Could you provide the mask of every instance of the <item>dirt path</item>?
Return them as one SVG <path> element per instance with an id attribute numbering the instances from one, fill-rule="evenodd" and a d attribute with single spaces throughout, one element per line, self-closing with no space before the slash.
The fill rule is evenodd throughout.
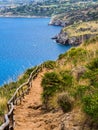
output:
<path id="1" fill-rule="evenodd" d="M 41 72 L 37 77 L 32 83 L 33 87 L 32 87 L 30 92 L 29 95 L 26 96 L 21 105 L 17 106 L 16 105 L 15 114 L 15 130 L 51 130 L 56 127 L 53 123 L 52 120 L 54 120 L 54 116 L 55 117 L 59 116 L 59 113 L 57 116 L 55 112 L 54 114 L 52 113 L 43 113 L 39 106 L 42 104 L 41 100 L 42 88 L 40 84 L 41 84 L 42 75 L 46 72 Z M 40 108 L 36 109 L 35 108 L 36 106 Z"/>
<path id="2" fill-rule="evenodd" d="M 82 128 L 83 124 L 85 124 L 84 116 L 84 114 L 82 118 L 82 114 L 80 110 L 76 109 L 68 113 L 65 113 L 65 114 L 60 110 L 53 110 L 49 112 L 45 113 L 46 112 L 42 111 L 40 106 L 42 105 L 41 98 L 42 91 L 41 82 L 43 74 L 47 71 L 42 71 L 44 72 L 39 73 L 36 79 L 33 81 L 32 82 L 33 87 L 31 89 L 29 95 L 26 96 L 21 105 L 17 106 L 16 105 L 15 114 L 15 121 L 16 125 L 15 126 L 15 130 L 87 130 L 88 127 L 86 125 L 86 128 Z"/>

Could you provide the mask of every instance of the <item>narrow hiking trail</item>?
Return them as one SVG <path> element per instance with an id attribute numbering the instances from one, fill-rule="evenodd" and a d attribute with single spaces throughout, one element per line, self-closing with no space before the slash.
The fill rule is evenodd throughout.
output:
<path id="1" fill-rule="evenodd" d="M 64 113 L 60 110 L 53 110 L 49 112 L 45 112 L 45 111 L 41 109 L 42 104 L 41 95 L 43 91 L 41 85 L 41 83 L 42 77 L 47 70 L 43 70 L 43 71 L 39 73 L 37 77 L 32 81 L 32 87 L 29 94 L 25 96 L 24 100 L 22 101 L 21 105 L 16 106 L 15 109 L 14 113 L 15 115 L 15 129 L 13 130 L 87 130 L 88 126 L 85 127 L 85 123 L 84 116 L 81 112 L 81 111 L 77 109 L 72 109 L 74 110 L 68 113 Z"/>
<path id="2" fill-rule="evenodd" d="M 54 129 L 57 126 L 54 124 L 55 123 L 55 121 L 57 122 L 57 120 L 54 120 L 56 116 L 58 119 L 59 115 L 62 115 L 60 114 L 59 113 L 57 114 L 57 113 L 51 113 L 51 112 L 50 113 L 43 113 L 43 111 L 41 110 L 41 107 L 40 107 L 42 105 L 42 102 L 41 102 L 41 94 L 42 94 L 41 79 L 42 79 L 43 74 L 45 73 L 45 71 L 41 72 L 38 75 L 37 78 L 35 78 L 35 80 L 32 81 L 32 87 L 29 94 L 27 96 L 25 96 L 25 99 L 22 101 L 21 105 L 19 105 L 15 107 L 15 111 L 14 114 L 15 114 L 15 130 L 51 130 Z M 54 122 L 52 122 L 54 120 Z M 57 129 L 56 130 L 57 130 Z"/>

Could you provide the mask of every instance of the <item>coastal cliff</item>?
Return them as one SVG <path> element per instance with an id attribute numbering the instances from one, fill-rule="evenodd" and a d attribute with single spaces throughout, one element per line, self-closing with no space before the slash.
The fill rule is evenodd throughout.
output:
<path id="1" fill-rule="evenodd" d="M 60 32 L 59 34 L 52 38 L 54 40 L 58 43 L 60 43 L 64 45 L 68 45 L 75 46 L 79 45 L 83 42 L 89 39 L 95 37 L 93 36 L 97 36 L 93 34 L 86 34 L 78 36 L 69 37 L 67 33 L 65 32 Z"/>
<path id="2" fill-rule="evenodd" d="M 77 10 L 75 10 L 68 12 L 53 16 L 49 24 L 49 25 L 58 26 L 62 26 L 63 28 L 60 33 L 52 38 L 53 39 L 58 43 L 60 43 L 64 45 L 79 45 L 84 41 L 94 37 L 97 35 L 98 35 L 98 27 L 97 23 L 98 17 L 98 4 L 94 5 L 92 7 L 88 7 L 83 9 Z"/>
<path id="3" fill-rule="evenodd" d="M 65 27 L 64 26 L 60 33 L 52 38 L 53 39 L 58 43 L 60 43 L 64 45 L 70 45 L 74 46 L 79 45 L 85 41 L 98 35 L 98 25 L 97 27 L 98 22 L 96 21 L 91 21 L 87 22 L 82 22 L 78 23 Z"/>

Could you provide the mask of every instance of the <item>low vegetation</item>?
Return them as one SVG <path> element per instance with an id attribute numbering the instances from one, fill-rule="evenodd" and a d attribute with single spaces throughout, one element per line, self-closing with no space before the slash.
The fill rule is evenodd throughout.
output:
<path id="1" fill-rule="evenodd" d="M 48 110 L 52 107 L 50 103 L 48 102 L 51 102 L 53 97 L 54 97 L 55 94 L 61 92 L 65 91 L 65 90 L 70 88 L 72 85 L 72 76 L 69 74 L 71 73 L 69 73 L 65 71 L 65 72 L 63 71 L 59 72 L 59 73 L 54 71 L 55 72 L 49 72 L 44 75 L 42 82 L 43 89 L 44 91 L 42 95 L 43 99 L 43 102 L 47 110 Z"/>
<path id="2" fill-rule="evenodd" d="M 59 109 L 59 107 L 64 111 L 62 112 L 67 112 L 71 111 L 77 107 L 86 113 L 86 119 L 88 116 L 88 120 L 90 116 L 90 118 L 93 122 L 97 123 L 98 113 L 98 39 L 97 37 L 87 41 L 83 44 L 78 47 L 74 47 L 70 49 L 67 53 L 61 54 L 56 62 L 56 68 L 51 70 L 53 72 L 49 72 L 45 74 L 42 80 L 43 94 L 42 96 L 43 100 L 43 104 L 47 106 L 47 110 L 54 108 Z"/>
<path id="3" fill-rule="evenodd" d="M 91 21 L 87 22 L 82 22 L 71 25 L 67 27 L 63 28 L 63 31 L 68 33 L 69 37 L 73 37 L 73 36 L 77 37 L 82 36 L 87 34 L 88 35 L 92 35 L 92 34 L 96 36 L 97 34 L 98 36 L 98 21 Z M 82 40 L 84 40 L 83 38 Z"/>
<path id="4" fill-rule="evenodd" d="M 52 69 L 56 68 L 56 63 L 57 62 L 53 61 L 50 60 L 45 62 L 44 61 L 43 66 L 48 69 Z"/>
<path id="5" fill-rule="evenodd" d="M 72 97 L 69 95 L 67 94 L 69 93 L 63 93 L 59 94 L 57 101 L 58 105 L 60 106 L 64 113 L 67 112 L 71 111 L 71 110 L 73 107 L 73 102 L 74 102 Z"/>

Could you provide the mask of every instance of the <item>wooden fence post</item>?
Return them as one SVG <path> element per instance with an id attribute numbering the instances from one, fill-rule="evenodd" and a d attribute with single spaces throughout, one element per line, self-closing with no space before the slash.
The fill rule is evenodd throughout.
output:
<path id="1" fill-rule="evenodd" d="M 28 94 L 30 90 L 30 89 L 32 86 L 32 79 L 35 79 L 39 72 L 41 71 L 42 67 L 41 66 L 37 66 L 30 75 L 28 81 L 25 83 L 24 83 L 17 88 L 14 94 L 8 102 L 7 105 L 8 110 L 8 114 L 5 115 L 4 123 L 0 126 L 0 130 L 14 130 L 15 121 L 14 118 L 14 105 L 17 105 L 18 104 L 18 100 L 20 100 L 20 104 L 23 97 L 24 99 L 25 93 Z M 24 88 L 22 87 L 26 87 L 26 89 Z"/>
<path id="2" fill-rule="evenodd" d="M 23 98 L 24 98 L 24 94 L 23 87 L 21 89 Z"/>
<path id="3" fill-rule="evenodd" d="M 20 103 L 21 105 L 21 99 L 22 101 L 21 96 L 21 90 L 20 92 L 21 88 L 18 92 L 19 92 Z"/>

